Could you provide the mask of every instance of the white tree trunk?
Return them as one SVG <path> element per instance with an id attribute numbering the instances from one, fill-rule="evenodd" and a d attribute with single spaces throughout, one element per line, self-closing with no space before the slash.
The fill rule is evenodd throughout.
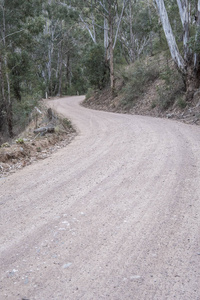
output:
<path id="1" fill-rule="evenodd" d="M 5 51 L 4 59 L 5 71 L 6 78 L 7 84 L 8 101 L 8 105 L 12 104 L 11 103 L 10 88 L 10 80 L 9 76 L 8 71 L 7 56 L 6 51 Z M 5 12 L 5 1 L 3 1 L 2 5 L 3 21 L 3 28 L 2 37 L 4 48 L 6 50 L 6 27 Z"/>
<path id="2" fill-rule="evenodd" d="M 109 58 L 109 52 L 108 54 L 109 44 L 108 30 L 109 28 L 107 27 L 109 27 L 107 18 L 104 16 L 104 41 L 105 57 L 107 61 Z"/>
<path id="3" fill-rule="evenodd" d="M 133 63 L 135 59 L 134 43 L 134 39 L 132 27 L 133 25 L 132 19 L 133 21 L 132 11 L 131 0 L 129 0 L 129 20 L 130 36 L 130 49 L 129 54 L 131 63 Z"/>
<path id="4" fill-rule="evenodd" d="M 189 40 L 189 28 L 190 16 L 189 5 L 189 1 L 187 0 L 177 0 L 177 2 L 179 9 L 179 13 L 183 29 L 183 38 L 184 54 L 184 58 L 186 62 L 189 58 L 190 51 L 189 48 L 188 44 Z"/>
<path id="5" fill-rule="evenodd" d="M 79 15 L 80 19 L 84 25 L 87 30 L 89 34 L 92 39 L 92 40 L 94 43 L 95 45 L 96 43 L 96 36 L 94 24 L 94 19 L 92 20 L 93 34 L 91 30 L 92 29 L 90 29 L 88 24 L 86 23 L 81 15 Z"/>
<path id="6" fill-rule="evenodd" d="M 123 3 L 123 5 L 119 20 L 118 21 L 117 28 L 115 36 L 114 45 L 113 43 L 113 48 L 114 50 L 117 40 L 118 36 L 121 23 L 124 12 L 125 7 L 127 3 L 127 0 L 124 0 Z"/>
<path id="7" fill-rule="evenodd" d="M 165 5 L 163 0 L 155 0 L 158 8 L 158 12 L 162 23 L 163 28 L 167 41 L 170 51 L 172 58 L 177 65 L 183 74 L 184 72 L 185 74 L 186 70 L 185 62 L 180 53 L 174 36 L 172 30 L 171 25 L 169 21 L 168 15 L 166 10 Z"/>
<path id="8" fill-rule="evenodd" d="M 113 21 L 112 8 L 110 3 L 109 6 L 109 47 L 110 63 L 110 82 L 112 93 L 114 93 L 115 86 L 114 85 L 114 56 L 113 39 Z"/>

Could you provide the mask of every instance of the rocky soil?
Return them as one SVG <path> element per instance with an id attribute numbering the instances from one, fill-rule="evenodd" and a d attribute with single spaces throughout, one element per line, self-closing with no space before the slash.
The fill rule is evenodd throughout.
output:
<path id="1" fill-rule="evenodd" d="M 85 99 L 82 104 L 85 107 L 100 110 L 112 112 L 123 113 L 135 115 L 141 115 L 172 119 L 178 120 L 185 123 L 189 124 L 193 124 L 200 125 L 200 90 L 196 91 L 192 102 L 188 102 L 185 108 L 181 109 L 176 102 L 171 107 L 166 110 L 161 110 L 155 103 L 157 99 L 158 95 L 157 90 L 163 84 L 163 80 L 158 79 L 152 84 L 147 85 L 146 91 L 138 100 L 135 105 L 131 108 L 126 108 L 121 105 L 121 101 L 123 97 L 121 90 L 123 86 L 123 82 L 118 82 L 117 89 L 117 95 L 113 98 L 109 87 L 100 92 L 98 91 L 94 92 L 93 96 L 88 99 Z"/>
<path id="2" fill-rule="evenodd" d="M 76 133 L 69 120 L 60 116 L 53 111 L 53 115 L 52 120 L 49 121 L 48 108 L 43 100 L 40 104 L 40 108 L 35 111 L 32 116 L 32 120 L 24 132 L 23 132 L 13 140 L 2 144 L 0 147 L 0 178 L 8 175 L 9 174 L 14 173 L 18 170 L 39 160 L 47 158 L 52 153 L 59 149 L 64 147 L 71 142 L 76 135 Z M 53 126 L 55 132 L 49 133 L 34 133 L 35 128 L 42 127 L 46 127 Z"/>

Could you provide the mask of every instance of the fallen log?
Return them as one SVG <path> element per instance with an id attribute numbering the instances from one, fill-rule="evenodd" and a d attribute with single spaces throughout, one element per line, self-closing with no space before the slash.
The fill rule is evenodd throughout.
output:
<path id="1" fill-rule="evenodd" d="M 48 133 L 46 132 L 51 133 L 55 132 L 55 127 L 51 126 L 47 127 L 41 127 L 34 130 L 34 133 L 37 133 L 35 134 L 40 133 Z"/>

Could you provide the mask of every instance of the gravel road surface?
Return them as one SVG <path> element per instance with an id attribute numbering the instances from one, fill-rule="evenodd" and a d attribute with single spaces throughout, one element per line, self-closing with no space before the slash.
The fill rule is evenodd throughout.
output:
<path id="1" fill-rule="evenodd" d="M 82 107 L 78 104 L 85 97 L 79 96 L 49 101 L 49 105 L 72 120 L 78 131 L 78 135 L 71 144 L 55 153 L 51 157 L 33 164 L 6 178 L 0 179 L 0 300 L 20 300 L 24 299 L 35 300 L 99 300 L 103 299 L 116 300 L 162 300 L 166 299 L 187 300 L 200 300 L 200 128 L 173 121 L 146 117 L 109 113 L 90 110 Z"/>

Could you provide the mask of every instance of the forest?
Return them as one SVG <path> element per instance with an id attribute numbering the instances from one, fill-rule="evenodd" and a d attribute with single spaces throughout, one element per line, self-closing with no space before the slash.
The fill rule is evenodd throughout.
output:
<path id="1" fill-rule="evenodd" d="M 185 102 L 192 101 L 194 94 L 200 85 L 200 0 L 105 0 L 0 0 L 0 135 L 12 138 L 29 122 L 31 111 L 36 105 L 38 100 L 42 98 L 67 95 L 85 94 L 92 89 L 101 91 L 108 85 L 114 98 L 116 94 L 116 77 L 133 64 L 142 64 L 150 57 L 155 57 L 155 61 L 159 55 L 164 53 L 173 61 L 179 78 L 181 78 L 180 93 L 184 92 Z M 125 76 L 127 81 L 133 76 L 137 79 L 138 75 L 130 74 Z M 145 77 L 149 69 L 144 69 L 141 76 Z M 154 70 L 154 76 L 160 76 Z M 133 88 L 130 93 L 135 93 Z"/>

